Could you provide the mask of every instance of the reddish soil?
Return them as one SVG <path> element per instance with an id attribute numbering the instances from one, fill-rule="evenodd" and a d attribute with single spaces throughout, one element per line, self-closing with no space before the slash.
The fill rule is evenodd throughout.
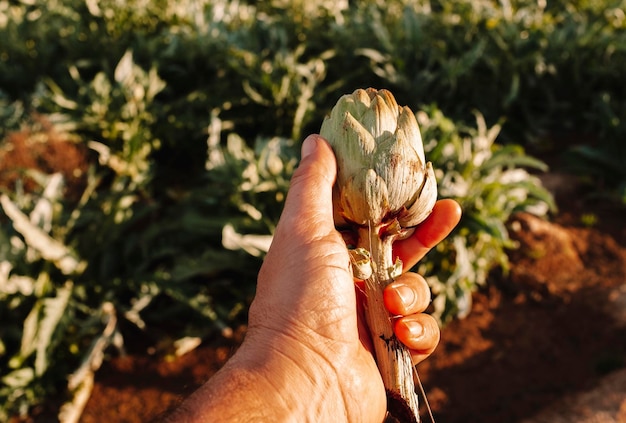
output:
<path id="1" fill-rule="evenodd" d="M 43 116 L 32 116 L 30 122 L 21 130 L 7 134 L 6 143 L 0 151 L 0 189 L 4 188 L 14 191 L 18 188 L 16 182 L 21 181 L 20 189 L 30 192 L 37 185 L 31 175 L 24 172 L 39 171 L 48 174 L 54 172 L 62 173 L 66 185 L 64 195 L 66 199 L 77 200 L 85 187 L 88 162 L 86 147 L 82 144 L 73 142 L 66 134 L 55 131 L 52 124 Z"/>
<path id="2" fill-rule="evenodd" d="M 510 253 L 512 267 L 508 275 L 494 274 L 489 285 L 475 294 L 472 312 L 467 318 L 450 323 L 442 330 L 442 340 L 436 352 L 418 368 L 437 422 L 489 423 L 520 422 L 530 418 L 543 409 L 554 407 L 560 399 L 593 388 L 606 375 L 626 366 L 626 228 L 623 209 L 587 208 L 578 204 L 569 204 L 552 223 L 527 215 L 518 215 L 510 223 L 512 236 L 519 242 L 520 248 Z M 173 406 L 215 372 L 236 348 L 236 342 L 223 342 L 219 345 L 204 345 L 176 360 L 171 360 L 139 354 L 111 360 L 98 372 L 95 389 L 81 420 L 86 423 L 108 421 L 133 422 L 150 421 Z M 626 392 L 622 390 L 620 416 L 605 422 L 626 421 Z M 589 227 L 581 225 L 595 215 L 596 223 Z"/>

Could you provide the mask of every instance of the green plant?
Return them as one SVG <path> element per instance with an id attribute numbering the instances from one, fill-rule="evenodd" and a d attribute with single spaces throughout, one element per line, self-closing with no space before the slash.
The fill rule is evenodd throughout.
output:
<path id="1" fill-rule="evenodd" d="M 550 209 L 555 212 L 556 206 L 552 197 L 541 185 L 540 180 L 523 168 L 546 170 L 546 166 L 540 161 L 526 155 L 519 145 L 498 145 L 495 141 L 501 125 L 488 128 L 482 115 L 476 113 L 476 127 L 459 126 L 447 117 L 435 106 L 428 106 L 418 113 L 418 121 L 422 130 L 426 155 L 433 163 L 437 177 L 440 197 L 457 199 L 463 210 L 462 221 L 450 237 L 436 247 L 418 269 L 420 273 L 425 274 L 434 294 L 435 314 L 443 323 L 456 316 L 463 317 L 471 311 L 471 294 L 477 287 L 486 283 L 489 272 L 496 266 L 508 270 L 506 249 L 515 247 L 509 237 L 506 223 L 512 213 L 523 210 L 544 216 Z"/>
<path id="2" fill-rule="evenodd" d="M 568 151 L 566 157 L 567 163 L 566 167 L 573 173 L 579 175 L 583 175 L 583 182 L 594 187 L 602 187 L 602 190 L 595 190 L 588 196 L 593 200 L 600 198 L 608 199 L 622 204 L 622 206 L 626 205 L 626 171 L 623 164 L 626 159 L 626 149 L 622 143 L 618 142 L 609 143 L 605 142 L 603 146 L 597 147 L 583 145 L 574 147 Z"/>
<path id="3" fill-rule="evenodd" d="M 9 99 L 4 91 L 0 90 L 0 122 L 4 122 L 0 129 L 0 137 L 5 138 L 9 131 L 14 131 L 19 129 L 20 123 L 24 116 L 24 106 L 19 102 L 12 101 Z"/>
<path id="4" fill-rule="evenodd" d="M 293 142 L 280 138 L 259 138 L 253 150 L 240 138 L 232 133 L 225 148 L 218 146 L 211 149 L 203 184 L 172 194 L 167 202 L 157 203 L 145 186 L 150 180 L 149 156 L 144 154 L 124 155 L 134 137 L 122 137 L 120 152 L 116 154 L 103 144 L 93 143 L 100 164 L 93 163 L 86 177 L 86 187 L 78 201 L 71 202 L 63 197 L 63 177 L 59 174 L 45 174 L 27 171 L 40 185 L 29 193 L 1 193 L 0 238 L 0 313 L 4 323 L 0 333 L 0 364 L 3 368 L 0 415 L 5 418 L 12 414 L 26 414 L 31 406 L 55 393 L 65 402 L 60 411 L 67 422 L 77 419 L 91 389 L 94 374 L 110 347 L 124 348 L 124 335 L 120 329 L 120 322 L 130 323 L 142 331 L 172 331 L 172 337 L 192 335 L 200 338 L 215 330 L 230 331 L 230 326 L 240 318 L 252 296 L 259 257 L 267 250 L 269 237 L 278 216 L 296 160 Z M 182 324 L 167 323 L 173 316 Z M 68 378 L 65 388 L 58 382 Z"/>

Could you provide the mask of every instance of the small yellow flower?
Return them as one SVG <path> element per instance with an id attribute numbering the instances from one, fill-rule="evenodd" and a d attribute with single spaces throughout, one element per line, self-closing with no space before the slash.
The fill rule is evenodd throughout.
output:
<path id="1" fill-rule="evenodd" d="M 491 30 L 495 28 L 499 25 L 499 19 L 495 18 L 488 18 L 485 23 L 486 29 Z"/>

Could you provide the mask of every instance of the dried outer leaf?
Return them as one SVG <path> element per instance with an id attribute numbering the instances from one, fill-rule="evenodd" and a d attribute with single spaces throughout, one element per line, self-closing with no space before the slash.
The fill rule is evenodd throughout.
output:
<path id="1" fill-rule="evenodd" d="M 417 192 L 414 201 L 408 208 L 406 213 L 402 213 L 398 218 L 398 219 L 402 227 L 411 227 L 416 226 L 428 217 L 432 210 L 437 199 L 437 187 L 436 178 L 430 161 L 426 165 L 426 173 L 423 182 L 423 184 Z"/>
<path id="2" fill-rule="evenodd" d="M 368 279 L 372 275 L 373 271 L 370 252 L 364 248 L 357 248 L 348 250 L 352 266 L 353 274 L 355 278 L 363 280 Z"/>

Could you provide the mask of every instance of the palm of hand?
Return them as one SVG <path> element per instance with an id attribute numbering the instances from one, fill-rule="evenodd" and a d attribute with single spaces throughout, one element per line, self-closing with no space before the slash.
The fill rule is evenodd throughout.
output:
<path id="1" fill-rule="evenodd" d="M 256 299 L 250 310 L 249 321 L 249 335 L 255 338 L 255 344 L 262 337 L 270 355 L 278 353 L 289 356 L 302 369 L 303 379 L 310 383 L 327 385 L 323 392 L 330 397 L 322 402 L 328 409 L 316 411 L 325 416 L 315 416 L 316 421 L 336 421 L 337 415 L 346 415 L 346 421 L 382 421 L 386 409 L 384 387 L 371 352 L 366 347 L 369 343 L 368 334 L 365 324 L 357 313 L 355 290 L 349 264 L 349 258 L 344 241 L 334 228 L 323 221 L 316 221 L 315 216 L 310 216 L 309 221 L 285 222 L 291 230 L 288 234 L 278 229 L 273 248 L 270 252 L 259 275 Z M 318 386 L 300 386 L 304 389 L 302 400 L 306 402 L 312 392 L 318 392 Z M 301 275 L 294 279 L 293 275 Z"/>

